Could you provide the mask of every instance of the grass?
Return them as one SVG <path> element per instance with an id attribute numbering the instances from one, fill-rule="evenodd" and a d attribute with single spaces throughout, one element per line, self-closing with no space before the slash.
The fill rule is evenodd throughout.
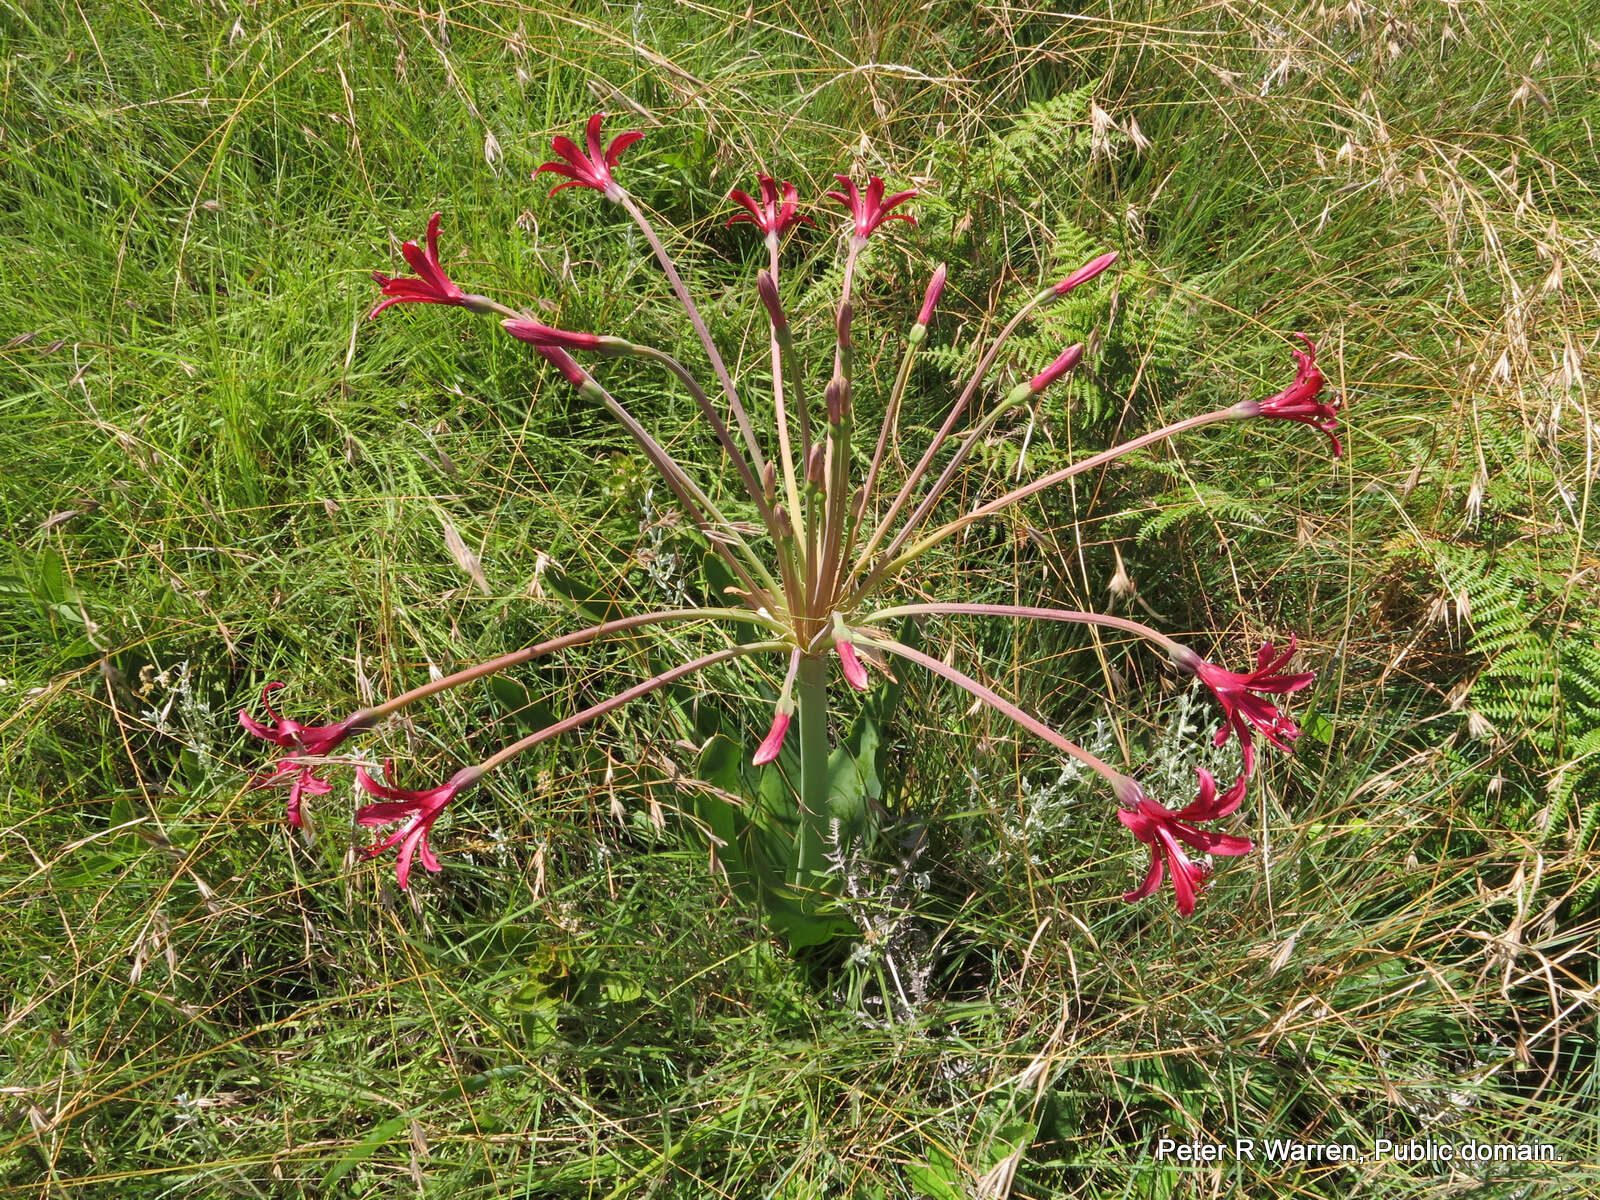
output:
<path id="1" fill-rule="evenodd" d="M 1594 748 L 1600 717 L 1588 366 L 1597 327 L 1593 5 L 1192 6 L 1146 2 L 1066 16 L 994 5 L 455 5 L 425 13 L 385 4 L 131 5 L 0 8 L 0 255 L 11 300 L 0 313 L 0 679 L 6 1003 L 0 1010 L 0 1194 L 23 1196 L 1405 1196 L 1585 1194 L 1597 1162 Z M 516 351 L 442 312 L 408 308 L 368 326 L 369 276 L 440 207 L 454 274 L 580 328 L 642 330 L 695 356 L 640 248 L 601 206 L 527 182 L 549 139 L 602 104 L 651 132 L 627 159 L 628 183 L 673 231 L 722 341 L 760 363 L 749 242 L 723 231 L 724 194 L 763 164 L 812 195 L 858 163 L 924 189 L 920 230 L 875 248 L 866 283 L 874 329 L 902 319 L 933 262 L 952 261 L 951 292 L 907 430 L 926 429 L 985 312 L 1103 244 L 1123 250 L 1123 279 L 1019 343 L 1018 376 L 1082 329 L 1104 334 L 1095 376 L 1040 416 L 1025 469 L 1175 415 L 1282 386 L 1287 332 L 1312 331 L 1348 403 L 1343 463 L 1300 427 L 1215 431 L 973 533 L 938 569 L 964 595 L 1102 607 L 1118 553 L 1165 629 L 1205 632 L 1237 659 L 1266 631 L 1300 633 L 1318 674 L 1299 754 L 1270 761 L 1250 824 L 1263 852 L 1225 866 L 1197 917 L 1117 901 L 1141 867 L 1102 795 L 927 680 L 912 680 L 892 753 L 883 864 L 853 867 L 862 940 L 849 957 L 788 956 L 715 870 L 691 817 L 693 753 L 668 709 L 640 710 L 496 779 L 439 829 L 446 870 L 401 896 L 384 865 L 359 861 L 347 795 L 316 800 L 310 837 L 290 837 L 234 716 L 272 678 L 298 713 L 335 714 L 427 674 L 572 628 L 562 574 L 627 607 L 697 583 L 692 545 L 622 439 Z M 951 621 L 928 632 L 1068 729 L 1173 779 L 1200 755 L 1215 712 L 1167 690 L 1149 658 L 1120 644 Z M 584 654 L 436 704 L 372 743 L 428 779 L 527 726 L 529 700 L 561 713 L 640 672 L 644 642 Z M 1185 1164 L 1152 1156 L 1156 1138 L 1550 1142 L 1560 1161 L 1532 1166 Z M 626 391 L 674 446 L 710 469 L 683 401 L 638 375 Z M 801 236 L 815 297 L 827 294 L 828 241 Z M 973 461 L 969 491 L 1018 465 L 1000 446 Z M 733 712 L 750 709 L 748 674 L 707 679 Z M 487 592 L 455 563 L 445 521 L 482 561 Z"/>

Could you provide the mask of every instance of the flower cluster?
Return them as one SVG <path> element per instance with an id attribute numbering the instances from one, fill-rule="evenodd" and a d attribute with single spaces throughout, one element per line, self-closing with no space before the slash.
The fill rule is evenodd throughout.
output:
<path id="1" fill-rule="evenodd" d="M 675 622 L 744 626 L 719 649 L 668 668 L 509 745 L 436 787 L 401 789 L 387 760 L 380 780 L 358 767 L 355 785 L 373 798 L 354 818 L 363 827 L 395 827 L 365 852 L 395 851 L 397 883 L 408 888 L 414 861 L 441 870 L 429 837 L 448 806 L 491 771 L 519 754 L 710 666 L 759 655 L 787 656 L 787 671 L 752 764 L 798 782 L 800 824 L 788 877 L 803 893 L 827 887 L 822 846 L 864 816 L 864 801 L 835 793 L 829 757 L 829 683 L 835 669 L 849 689 L 869 691 L 872 671 L 891 680 L 894 660 L 929 671 L 1103 777 L 1120 806 L 1116 817 L 1151 854 L 1145 880 L 1124 899 L 1148 898 L 1171 876 L 1179 913 L 1191 915 L 1211 872 L 1204 855 L 1241 856 L 1253 848 L 1245 837 L 1200 828 L 1236 814 L 1256 766 L 1254 737 L 1289 751 L 1299 731 L 1273 700 L 1310 686 L 1310 672 L 1286 673 L 1298 646 L 1262 646 L 1253 672 L 1229 672 L 1149 626 L 1111 614 L 995 604 L 885 602 L 892 588 L 925 593 L 933 581 L 915 571 L 926 555 L 970 526 L 1056 484 L 1142 448 L 1216 423 L 1262 417 L 1304 423 L 1328 435 L 1338 456 L 1336 401 L 1325 400 L 1313 342 L 1302 334 L 1295 382 L 1275 396 L 1185 418 L 1064 466 L 970 508 L 961 503 L 960 468 L 1004 416 L 1080 368 L 1089 352 L 1081 343 L 1062 348 L 1045 368 L 1005 387 L 1003 347 L 1026 318 L 1112 269 L 1118 254 L 1108 250 L 1034 293 L 1011 318 L 976 354 L 978 364 L 914 466 L 900 457 L 899 411 L 949 275 L 944 263 L 933 270 L 882 411 L 875 446 L 857 447 L 856 273 L 869 239 L 892 220 L 914 225 L 913 190 L 893 192 L 874 174 L 862 186 L 845 174 L 828 196 L 846 210 L 836 243 L 843 258 L 840 293 L 829 323 L 832 365 L 820 390 L 799 357 L 779 275 L 784 236 L 801 224 L 812 226 L 795 184 L 760 173 L 755 194 L 734 188 L 728 226 L 747 223 L 762 234 L 768 257 L 754 284 L 770 335 L 771 399 L 747 407 L 732 371 L 650 219 L 617 178 L 621 155 L 644 135 L 635 129 L 602 141 L 603 112 L 588 120 L 583 147 L 561 135 L 534 173 L 560 176 L 550 195 L 572 187 L 600 192 L 637 225 L 691 324 L 716 381 L 710 388 L 665 351 L 607 334 L 555 328 L 522 310 L 464 290 L 448 277 L 439 254 L 440 213 L 430 216 L 423 245 L 407 240 L 400 250 L 413 276 L 374 275 L 382 293 L 370 316 L 402 303 L 437 304 L 493 316 L 506 335 L 541 355 L 588 403 L 603 409 L 632 437 L 704 543 L 737 581 L 729 607 L 681 608 L 621 616 L 438 678 L 335 724 L 308 727 L 275 712 L 270 684 L 261 698 L 271 724 L 240 714 L 245 729 L 285 752 L 258 782 L 288 785 L 290 823 L 302 823 L 301 798 L 331 791 L 317 770 L 346 737 L 444 690 L 604 637 Z M 1060 621 L 1111 627 L 1164 648 L 1174 663 L 1207 686 L 1224 712 L 1216 743 L 1238 738 L 1244 768 L 1226 792 L 1201 768 L 1197 798 L 1173 811 L 1146 795 L 1141 785 L 952 663 L 896 639 L 905 619 L 967 616 Z M 666 375 L 697 407 L 720 456 L 738 476 L 737 486 L 704 488 L 588 365 L 590 359 L 629 357 Z M 982 409 L 980 390 L 997 385 L 996 399 Z M 766 436 L 758 436 L 755 415 L 771 420 Z M 785 743 L 797 724 L 799 747 Z"/>

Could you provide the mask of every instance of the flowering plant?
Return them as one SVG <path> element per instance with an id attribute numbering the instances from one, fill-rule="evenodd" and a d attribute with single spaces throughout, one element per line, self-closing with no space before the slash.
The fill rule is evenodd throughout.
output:
<path id="1" fill-rule="evenodd" d="M 753 749 L 753 766 L 775 763 L 798 722 L 800 829 L 789 866 L 790 882 L 809 888 L 826 875 L 825 846 L 863 817 L 864 798 L 836 784 L 830 765 L 830 663 L 853 690 L 870 691 L 874 672 L 891 680 L 894 660 L 927 670 L 1100 775 L 1118 804 L 1121 823 L 1152 851 L 1147 877 L 1125 899 L 1149 897 L 1170 873 L 1181 913 L 1191 913 L 1210 869 L 1184 852 L 1241 856 L 1253 847 L 1246 837 L 1198 828 L 1237 811 L 1255 766 L 1253 735 L 1288 751 L 1299 731 L 1272 700 L 1308 686 L 1311 673 L 1282 673 L 1296 650 L 1263 646 L 1254 672 L 1230 672 L 1150 626 L 1116 615 L 1030 606 L 948 602 L 894 603 L 892 592 L 914 581 L 920 559 L 964 529 L 1048 488 L 1152 444 L 1226 421 L 1273 417 L 1312 425 L 1334 440 L 1335 404 L 1321 398 L 1324 384 L 1309 338 L 1290 388 L 1264 401 L 1246 400 L 1145 433 L 941 519 L 937 516 L 963 463 L 1007 413 L 1015 413 L 1080 365 L 1085 347 L 1067 346 L 1049 367 L 978 412 L 980 394 L 1010 336 L 1034 313 L 1112 268 L 1118 255 L 1103 254 L 1028 298 L 987 346 L 922 455 L 891 487 L 887 447 L 947 278 L 944 265 L 935 270 L 913 324 L 869 454 L 856 456 L 855 277 L 864 247 L 893 219 L 915 224 L 914 214 L 895 210 L 917 196 L 912 190 L 886 196 L 884 181 L 874 175 L 863 189 L 845 175 L 828 195 L 847 211 L 841 292 L 834 312 L 832 363 L 817 403 L 813 378 L 797 352 L 781 287 L 780 252 L 786 231 L 814 219 L 800 212 L 796 186 L 759 176 L 760 200 L 736 189 L 729 198 L 746 211 L 729 218 L 760 230 L 768 256 L 755 287 L 768 324 L 772 395 L 756 412 L 771 419 L 764 438 L 693 298 L 646 214 L 615 177 L 621 154 L 643 135 L 624 132 L 602 147 L 602 113 L 587 122 L 586 152 L 564 136 L 553 140 L 557 158 L 537 168 L 565 179 L 551 193 L 572 187 L 595 190 L 623 210 L 643 234 L 692 326 L 717 383 L 708 389 L 672 355 L 613 335 L 559 329 L 450 281 L 438 256 L 440 214 L 430 217 L 425 249 L 410 241 L 401 248 L 416 277 L 375 276 L 384 294 L 370 315 L 405 301 L 453 306 L 496 317 L 504 331 L 548 360 L 584 399 L 603 408 L 625 428 L 734 581 L 731 605 L 643 612 L 602 622 L 429 682 L 331 725 L 308 727 L 266 708 L 271 726 L 240 712 L 246 729 L 286 752 L 259 782 L 290 785 L 290 821 L 299 824 L 301 797 L 328 792 L 318 771 L 338 744 L 413 703 L 485 676 L 624 631 L 676 623 L 728 623 L 745 627 L 748 638 L 669 668 L 521 739 L 432 789 L 401 789 L 387 763 L 382 783 L 360 769 L 358 785 L 376 799 L 355 815 L 362 826 L 399 826 L 368 850 L 398 849 L 397 881 L 406 888 L 414 855 L 431 872 L 442 868 L 427 840 L 438 815 L 486 774 L 523 752 L 715 664 L 760 655 L 775 655 L 786 665 L 767 734 Z M 1211 690 L 1225 713 L 1216 744 L 1237 737 L 1244 767 L 1224 793 L 1202 768 L 1198 797 L 1175 811 L 1147 795 L 1133 776 L 1092 754 L 967 672 L 918 648 L 896 631 L 908 618 L 1006 617 L 1104 626 L 1146 641 Z M 574 354 L 591 358 L 632 357 L 664 371 L 691 397 L 740 484 L 740 509 L 720 505 Z"/>

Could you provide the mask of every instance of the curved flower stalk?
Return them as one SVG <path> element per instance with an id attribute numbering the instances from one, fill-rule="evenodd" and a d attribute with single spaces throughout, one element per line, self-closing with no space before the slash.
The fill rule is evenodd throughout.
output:
<path id="1" fill-rule="evenodd" d="M 1253 737 L 1290 750 L 1298 730 L 1272 701 L 1309 686 L 1310 672 L 1284 673 L 1297 644 L 1280 653 L 1264 646 L 1253 672 L 1229 672 L 1157 629 L 1115 615 L 1019 605 L 893 601 L 902 589 L 926 596 L 933 579 L 919 569 L 929 551 L 973 524 L 1082 472 L 1217 423 L 1265 417 L 1305 423 L 1334 439 L 1335 405 L 1321 399 L 1323 384 L 1308 337 L 1292 385 L 1266 400 L 1241 402 L 1143 433 L 966 508 L 946 511 L 963 465 L 984 438 L 1000 435 L 1004 422 L 1084 363 L 1083 345 L 1064 346 L 1045 369 L 1021 381 L 995 378 L 1009 340 L 1034 313 L 1110 271 L 1118 257 L 1107 251 L 1026 299 L 987 344 L 933 436 L 908 470 L 899 452 L 898 413 L 949 275 L 943 264 L 933 271 L 910 329 L 880 421 L 858 451 L 857 348 L 865 313 L 883 298 L 855 295 L 857 267 L 869 237 L 892 219 L 914 224 L 913 190 L 888 195 L 880 177 L 860 188 L 844 175 L 832 197 L 845 207 L 842 284 L 831 316 L 831 358 L 813 375 L 799 355 L 781 285 L 781 235 L 805 218 L 795 186 L 758 175 L 759 199 L 736 189 L 730 198 L 743 209 L 727 223 L 750 225 L 762 235 L 768 259 L 756 276 L 752 308 L 767 318 L 773 396 L 754 410 L 746 408 L 720 350 L 661 237 L 616 176 L 620 154 L 641 137 L 633 130 L 602 145 L 600 113 L 588 121 L 585 150 L 563 136 L 539 171 L 564 178 L 552 191 L 573 187 L 598 192 L 627 212 L 643 233 L 696 334 L 719 387 L 707 389 L 689 368 L 660 350 L 608 333 L 558 329 L 512 307 L 461 291 L 439 264 L 437 214 L 429 222 L 426 250 L 408 242 L 403 252 L 416 278 L 378 277 L 383 296 L 373 314 L 406 301 L 452 306 L 495 317 L 506 335 L 543 357 L 580 396 L 608 412 L 633 438 L 707 543 L 738 580 L 727 607 L 656 611 L 602 623 L 460 670 L 329 726 L 305 727 L 269 711 L 271 726 L 240 715 L 249 729 L 289 753 L 266 778 L 291 788 L 291 820 L 297 820 L 300 795 L 325 793 L 316 757 L 351 735 L 439 692 L 596 639 L 677 622 L 748 626 L 757 638 L 698 656 L 624 689 L 492 754 L 438 787 L 410 790 L 360 772 L 357 784 L 377 799 L 356 814 L 363 826 L 397 826 L 369 851 L 397 850 L 397 879 L 406 888 L 415 859 L 432 872 L 440 865 L 429 840 L 440 814 L 483 776 L 530 749 L 709 666 L 748 656 L 781 655 L 787 666 L 765 737 L 751 747 L 755 767 L 774 765 L 798 723 L 800 822 L 789 867 L 790 882 L 812 892 L 827 889 L 826 840 L 858 828 L 865 801 L 834 791 L 830 766 L 830 683 L 866 692 L 895 659 L 923 668 L 1103 777 L 1122 823 L 1152 852 L 1149 871 L 1127 899 L 1149 897 L 1170 874 L 1181 913 L 1192 913 L 1210 868 L 1190 854 L 1239 855 L 1251 849 L 1247 839 L 1199 828 L 1237 811 L 1255 765 Z M 980 680 L 981 667 L 967 671 L 891 635 L 890 624 L 910 619 L 962 617 L 1068 622 L 1107 628 L 1151 643 L 1209 688 L 1224 711 L 1218 744 L 1233 734 L 1240 740 L 1245 769 L 1224 794 L 1202 769 L 1197 799 L 1171 811 L 1144 794 L 1132 766 L 1106 763 Z M 738 498 L 702 483 L 594 374 L 614 357 L 635 357 L 661 369 L 696 402 L 710 436 L 739 479 Z M 771 420 L 758 431 L 752 410 Z"/>

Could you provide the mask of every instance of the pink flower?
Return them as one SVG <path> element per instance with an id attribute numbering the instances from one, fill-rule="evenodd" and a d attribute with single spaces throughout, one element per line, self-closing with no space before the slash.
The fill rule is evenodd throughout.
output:
<path id="1" fill-rule="evenodd" d="M 747 209 L 747 213 L 736 214 L 727 221 L 727 228 L 738 222 L 751 222 L 768 236 L 780 235 L 796 221 L 814 225 L 812 219 L 797 212 L 797 190 L 794 184 L 786 181 L 781 184 L 765 174 L 757 174 L 762 198 L 759 204 L 747 193 L 737 188 L 729 192 L 728 199 Z"/>
<path id="2" fill-rule="evenodd" d="M 239 716 L 241 725 L 254 735 L 278 746 L 301 754 L 318 755 L 327 753 L 335 748 L 351 733 L 357 731 L 358 716 L 353 716 L 340 723 L 321 726 L 306 726 L 294 720 L 280 716 L 270 705 L 270 694 L 286 686 L 281 682 L 271 682 L 263 688 L 262 703 L 274 723 L 269 726 L 253 719 L 246 709 L 241 709 Z"/>
<path id="3" fill-rule="evenodd" d="M 1063 296 L 1082 284 L 1091 280 L 1115 263 L 1118 257 L 1117 252 L 1108 252 L 1097 257 L 1076 270 L 1055 285 L 1054 290 L 1056 296 Z"/>
<path id="4" fill-rule="evenodd" d="M 1296 380 L 1289 387 L 1269 398 L 1258 402 L 1245 402 L 1255 410 L 1250 414 L 1296 421 L 1317 428 L 1329 436 L 1335 457 L 1342 457 L 1342 445 L 1336 435 L 1338 400 L 1326 401 L 1318 399 L 1326 381 L 1315 363 L 1316 344 L 1304 333 L 1295 333 L 1307 346 L 1306 352 L 1293 351 L 1297 364 Z"/>
<path id="5" fill-rule="evenodd" d="M 781 751 L 793 714 L 780 706 L 775 713 L 769 732 L 752 757 L 752 764 L 758 766 L 769 764 L 777 759 Z"/>
<path id="6" fill-rule="evenodd" d="M 566 331 L 550 327 L 531 319 L 502 319 L 501 325 L 512 337 L 537 347 L 556 347 L 579 350 L 595 350 L 602 347 L 601 337 L 590 333 Z"/>
<path id="7" fill-rule="evenodd" d="M 922 306 L 915 324 L 926 327 L 930 323 L 936 306 L 945 286 L 948 272 L 946 264 L 941 263 L 936 269 L 926 290 Z"/>
<path id="8" fill-rule="evenodd" d="M 275 786 L 288 782 L 289 794 L 286 806 L 286 819 L 293 828 L 303 827 L 302 798 L 306 795 L 321 795 L 331 793 L 332 785 L 316 775 L 314 766 L 301 763 L 292 758 L 278 761 L 272 772 L 255 780 L 250 786 L 256 788 Z"/>
<path id="9" fill-rule="evenodd" d="M 826 195 L 845 206 L 854 217 L 854 237 L 865 239 L 885 220 L 903 220 L 916 224 L 916 218 L 908 214 L 898 213 L 891 214 L 889 210 L 919 194 L 914 189 L 884 197 L 885 182 L 878 176 L 870 176 L 866 195 L 862 195 L 853 181 L 846 175 L 835 175 L 836 180 L 849 192 L 830 192 Z"/>
<path id="10" fill-rule="evenodd" d="M 621 191 L 610 176 L 623 151 L 644 136 L 641 131 L 630 131 L 617 135 L 601 152 L 601 124 L 607 114 L 599 111 L 588 120 L 586 134 L 588 155 L 583 154 L 572 140 L 562 135 L 552 138 L 552 150 L 566 162 L 549 161 L 536 168 L 534 175 L 548 170 L 569 180 L 551 189 L 550 196 L 565 188 L 576 186 L 595 189 L 612 198 Z"/>
<path id="11" fill-rule="evenodd" d="M 1117 816 L 1139 841 L 1150 846 L 1152 862 L 1141 886 L 1123 895 L 1124 900 L 1130 902 L 1148 897 L 1159 888 L 1166 870 L 1171 871 L 1179 914 L 1190 916 L 1211 872 L 1207 864 L 1190 861 L 1179 842 L 1201 853 L 1232 856 L 1250 852 L 1254 848 L 1250 839 L 1200 830 L 1193 823 L 1214 820 L 1231 814 L 1239 807 L 1245 792 L 1248 774 L 1241 774 L 1227 792 L 1218 797 L 1214 777 L 1204 769 L 1196 769 L 1201 783 L 1197 799 L 1175 813 L 1141 794 L 1135 808 L 1119 810 Z"/>
<path id="12" fill-rule="evenodd" d="M 1274 659 L 1272 641 L 1264 642 L 1258 653 L 1256 670 L 1243 674 L 1229 671 L 1201 659 L 1190 651 L 1175 656 L 1179 666 L 1190 671 L 1209 687 L 1224 710 L 1225 721 L 1215 735 L 1214 744 L 1221 747 L 1231 730 L 1239 738 L 1246 776 L 1253 773 L 1255 759 L 1251 731 L 1252 726 L 1273 746 L 1289 751 L 1301 730 L 1270 701 L 1255 693 L 1283 695 L 1306 688 L 1314 679 L 1314 673 L 1277 674 L 1296 653 L 1296 642 L 1292 635 L 1288 647 Z"/>
<path id="13" fill-rule="evenodd" d="M 327 794 L 332 786 L 315 774 L 315 765 L 297 761 L 297 755 L 319 756 L 331 752 L 351 733 L 361 729 L 359 713 L 339 723 L 321 726 L 307 726 L 277 713 L 270 704 L 271 693 L 286 686 L 281 682 L 271 682 L 263 688 L 262 703 L 272 722 L 269 726 L 250 717 L 247 709 L 241 709 L 239 715 L 240 724 L 250 733 L 292 753 L 279 761 L 271 772 L 255 781 L 253 787 L 274 786 L 288 780 L 290 793 L 287 808 L 287 820 L 296 828 L 302 826 L 301 799 L 304 794 Z"/>
<path id="14" fill-rule="evenodd" d="M 438 817 L 455 797 L 475 784 L 482 772 L 476 767 L 460 770 L 446 784 L 428 790 L 414 791 L 393 786 L 392 760 L 384 760 L 385 783 L 376 782 L 363 767 L 357 767 L 357 783 L 361 788 L 384 802 L 367 805 L 356 812 L 356 823 L 370 827 L 405 822 L 400 828 L 364 851 L 365 857 L 372 857 L 394 846 L 399 846 L 396 868 L 398 887 L 407 890 L 413 855 L 419 855 L 426 870 L 436 873 L 443 869 L 427 843 L 428 834 Z"/>
<path id="15" fill-rule="evenodd" d="M 380 286 L 385 297 L 369 312 L 369 319 L 374 318 L 391 305 L 408 302 L 442 304 L 465 307 L 476 312 L 490 312 L 486 298 L 464 292 L 446 276 L 439 259 L 438 240 L 441 214 L 435 211 L 429 219 L 426 235 L 426 251 L 411 240 L 401 246 L 403 256 L 416 274 L 416 278 L 387 276 L 377 271 L 372 272 L 373 278 Z"/>
<path id="16" fill-rule="evenodd" d="M 1085 347 L 1079 342 L 1070 347 L 1060 355 L 1044 370 L 1030 380 L 1028 384 L 1029 390 L 1036 394 L 1040 393 L 1061 378 L 1076 366 L 1083 356 Z"/>

